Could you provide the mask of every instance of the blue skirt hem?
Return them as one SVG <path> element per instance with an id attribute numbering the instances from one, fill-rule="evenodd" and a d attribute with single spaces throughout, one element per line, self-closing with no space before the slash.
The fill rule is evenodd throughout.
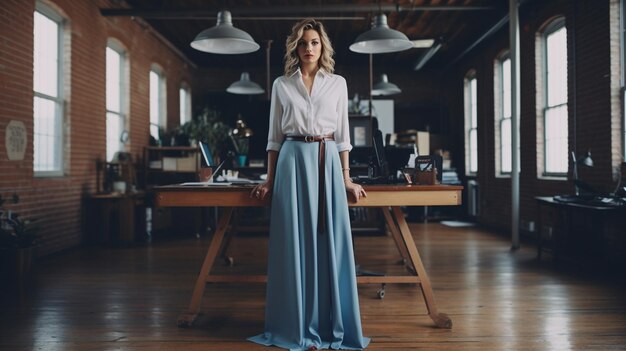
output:
<path id="1" fill-rule="evenodd" d="M 264 333 L 249 338 L 246 340 L 265 346 L 274 346 L 289 350 L 290 351 L 307 351 L 309 347 L 314 346 L 318 349 L 346 350 L 363 350 L 368 346 L 370 342 L 370 338 L 364 337 L 362 338 L 363 343 L 359 346 L 353 346 L 334 343 L 324 342 L 320 343 L 312 342 L 306 343 L 306 346 L 303 346 L 273 341 L 270 337 L 269 339 Z"/>

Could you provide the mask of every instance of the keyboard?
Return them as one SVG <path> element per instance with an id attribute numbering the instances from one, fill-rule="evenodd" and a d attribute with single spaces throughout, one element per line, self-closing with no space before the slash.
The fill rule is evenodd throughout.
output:
<path id="1" fill-rule="evenodd" d="M 377 177 L 373 178 L 362 176 L 357 177 L 353 177 L 352 180 L 355 183 L 363 185 L 391 185 L 406 184 L 406 181 L 403 179 L 391 179 L 384 177 Z"/>

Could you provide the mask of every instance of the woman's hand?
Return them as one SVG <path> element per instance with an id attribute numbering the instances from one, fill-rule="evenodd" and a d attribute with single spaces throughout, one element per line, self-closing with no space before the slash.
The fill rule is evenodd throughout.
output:
<path id="1" fill-rule="evenodd" d="M 268 181 L 264 181 L 266 182 L 261 183 L 254 187 L 250 194 L 251 199 L 252 198 L 256 198 L 260 200 L 264 200 L 267 197 L 271 196 L 273 182 Z"/>
<path id="2" fill-rule="evenodd" d="M 367 197 L 367 195 L 365 191 L 361 185 L 353 183 L 350 179 L 345 179 L 344 182 L 346 190 L 348 193 L 353 195 L 357 202 L 363 197 Z"/>

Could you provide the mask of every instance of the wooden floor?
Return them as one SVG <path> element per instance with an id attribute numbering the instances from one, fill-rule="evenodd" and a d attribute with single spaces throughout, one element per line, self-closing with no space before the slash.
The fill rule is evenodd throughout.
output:
<path id="1" fill-rule="evenodd" d="M 437 329 L 427 315 L 423 299 L 416 285 L 387 285 L 385 299 L 376 298 L 377 285 L 358 285 L 364 334 L 373 338 L 369 350 L 605 350 L 626 349 L 626 290 L 622 284 L 611 283 L 609 277 L 599 277 L 592 271 L 537 261 L 534 247 L 527 246 L 512 254 L 507 238 L 475 228 L 450 228 L 437 223 L 410 225 L 431 280 L 439 310 L 451 316 L 454 324 L 451 330 Z M 84 248 L 41 260 L 33 287 L 20 299 L 4 297 L 0 305 L 0 350 L 275 350 L 247 342 L 244 338 L 262 332 L 264 309 L 264 284 L 209 285 L 201 307 L 204 313 L 190 330 L 176 327 L 177 316 L 187 305 L 210 238 L 156 239 L 152 244 L 131 248 Z M 391 237 L 359 237 L 355 239 L 357 261 L 363 269 L 386 272 L 403 272 Z M 220 265 L 219 270 L 237 273 L 265 273 L 267 241 L 264 236 L 246 236 L 233 239 L 229 252 L 235 259 L 235 267 Z"/>

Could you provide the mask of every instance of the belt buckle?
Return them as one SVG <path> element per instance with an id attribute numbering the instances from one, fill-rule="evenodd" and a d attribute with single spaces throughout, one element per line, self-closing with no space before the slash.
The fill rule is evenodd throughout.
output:
<path id="1" fill-rule="evenodd" d="M 304 138 L 304 141 L 307 142 L 313 142 L 314 140 L 314 136 L 310 135 L 306 135 Z"/>

